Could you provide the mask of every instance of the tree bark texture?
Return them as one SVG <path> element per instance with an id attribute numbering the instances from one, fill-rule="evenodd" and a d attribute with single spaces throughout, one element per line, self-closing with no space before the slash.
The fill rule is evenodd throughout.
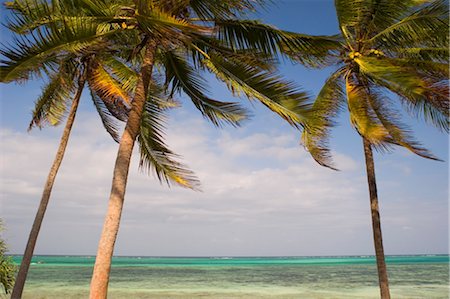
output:
<path id="1" fill-rule="evenodd" d="M 21 299 L 27 276 L 41 226 L 49 201 L 53 186 L 55 180 L 59 169 L 62 162 L 69 139 L 71 131 L 75 118 L 78 106 L 85 83 L 85 73 L 80 78 L 78 84 L 78 89 L 73 100 L 66 123 L 55 158 L 48 175 L 37 213 L 36 214 L 29 236 L 23 257 L 16 279 L 11 296 L 11 299 Z"/>
<path id="2" fill-rule="evenodd" d="M 373 155 L 371 145 L 369 141 L 363 137 L 364 151 L 365 155 L 366 167 L 369 190 L 371 211 L 373 234 L 378 274 L 381 298 L 384 299 L 390 299 L 390 295 L 387 269 L 385 261 L 384 249 L 383 245 L 381 227 L 379 209 L 377 190 Z"/>
<path id="3" fill-rule="evenodd" d="M 156 45 L 152 42 L 147 42 L 145 55 L 134 97 L 131 110 L 122 136 L 120 142 L 114 170 L 112 184 L 107 213 L 104 222 L 99 244 L 90 287 L 90 299 L 106 298 L 111 267 L 111 263 L 115 244 L 119 228 L 123 206 L 129 168 L 133 149 L 135 141 L 139 132 L 141 117 L 147 96 L 148 88 L 152 72 Z"/>

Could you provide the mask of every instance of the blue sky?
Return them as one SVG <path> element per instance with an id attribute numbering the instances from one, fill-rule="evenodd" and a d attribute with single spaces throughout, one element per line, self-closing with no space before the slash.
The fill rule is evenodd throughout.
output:
<path id="1" fill-rule="evenodd" d="M 254 116 L 240 128 L 216 129 L 204 120 L 183 97 L 184 106 L 171 114 L 167 132 L 168 143 L 201 179 L 203 192 L 199 193 L 175 187 L 170 189 L 158 183 L 153 175 L 148 176 L 138 171 L 137 158 L 132 162 L 121 229 L 116 246 L 117 255 L 330 255 L 373 254 L 369 207 L 361 140 L 348 124 L 348 114 L 342 113 L 338 127 L 334 130 L 331 142 L 339 172 L 335 172 L 317 165 L 299 144 L 300 134 L 259 104 L 248 105 Z M 400 148 L 390 153 L 375 156 L 385 249 L 387 254 L 448 253 L 448 135 L 406 116 L 420 141 L 445 162 L 435 162 L 415 156 Z M 85 92 L 67 152 L 57 180 L 37 247 L 36 254 L 95 254 L 108 197 L 117 145 L 107 136 L 95 114 L 91 101 Z M 6 235 L 12 253 L 22 253 L 47 174 L 61 134 L 61 127 L 26 132 L 34 101 L 40 93 L 40 82 L 30 82 L 25 85 L 1 84 L 0 144 L 1 214 L 7 225 Z M 336 34 L 338 29 L 332 1 L 312 1 L 278 1 L 256 17 L 280 28 L 310 34 Z M 283 75 L 316 95 L 330 70 L 308 70 L 286 61 L 280 68 Z M 225 87 L 215 82 L 213 76 L 207 76 L 212 96 L 225 100 L 233 99 Z"/>

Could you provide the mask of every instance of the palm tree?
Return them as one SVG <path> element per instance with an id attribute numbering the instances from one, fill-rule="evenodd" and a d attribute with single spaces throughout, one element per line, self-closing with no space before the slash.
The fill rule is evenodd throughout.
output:
<path id="1" fill-rule="evenodd" d="M 27 80 L 32 73 L 45 72 L 49 80 L 36 104 L 29 130 L 34 126 L 41 128 L 46 124 L 57 125 L 62 121 L 70 103 L 69 99 L 73 97 L 66 123 L 54 161 L 50 169 L 38 209 L 28 240 L 14 287 L 11 298 L 21 298 L 25 282 L 41 226 L 58 170 L 62 162 L 83 89 L 87 81 L 91 92 L 94 104 L 106 129 L 117 142 L 118 140 L 117 128 L 113 124 L 112 117 L 123 119 L 123 114 L 127 112 L 127 103 L 129 97 L 125 95 L 135 84 L 135 74 L 124 65 L 109 55 L 100 55 L 101 48 L 97 45 L 92 45 L 80 54 L 69 52 L 55 60 L 51 53 L 51 44 L 35 38 L 34 45 L 25 39 L 17 40 L 18 44 L 16 48 L 4 49 L 1 53 L 9 59 L 1 64 L 2 82 Z M 32 3 L 15 1 L 7 6 L 14 13 L 14 20 L 10 21 L 7 26 L 16 34 L 23 35 L 44 31 L 38 25 L 46 24 L 47 33 L 55 34 L 56 28 L 49 21 L 50 6 L 46 3 Z M 41 53 L 48 50 L 48 57 L 39 64 L 30 64 L 31 57 L 17 55 L 17 53 Z M 129 88 L 122 90 L 125 80 L 119 81 L 112 76 L 126 72 Z M 51 10 L 53 19 L 61 13 L 62 5 Z M 110 72 L 104 69 L 109 66 Z M 57 24 L 61 30 L 61 24 Z"/>
<path id="2" fill-rule="evenodd" d="M 373 232 L 381 298 L 390 298 L 389 286 L 382 239 L 376 181 L 372 148 L 383 150 L 395 145 L 404 147 L 416 154 L 423 157 L 436 160 L 436 158 L 411 137 L 410 130 L 400 121 L 399 114 L 390 99 L 392 95 L 396 95 L 402 104 L 416 116 L 422 115 L 424 119 L 447 133 L 449 129 L 448 66 L 448 1 L 415 1 L 411 0 L 383 1 L 336 0 L 335 5 L 341 33 L 336 39 L 342 40 L 340 46 L 330 50 L 329 55 L 323 57 L 318 66 L 336 65 L 337 69 L 326 81 L 315 101 L 312 112 L 302 136 L 303 143 L 315 160 L 321 165 L 333 168 L 328 147 L 329 130 L 342 108 L 347 107 L 350 114 L 350 122 L 362 138 L 368 179 Z M 295 50 L 287 53 L 293 59 L 305 64 L 297 55 Z"/>
<path id="3" fill-rule="evenodd" d="M 130 54 L 142 56 L 142 63 L 139 68 L 139 77 L 126 126 L 121 139 L 116 160 L 108 209 L 104 223 L 91 282 L 90 298 L 106 298 L 114 246 L 119 228 L 125 193 L 130 162 L 135 140 L 141 138 L 142 131 L 138 129 L 145 115 L 150 81 L 155 76 L 165 77 L 165 86 L 171 94 L 184 92 L 204 116 L 217 126 L 226 123 L 237 125 L 246 115 L 246 111 L 235 103 L 216 101 L 206 95 L 206 83 L 201 76 L 200 71 L 205 70 L 213 73 L 220 80 L 226 83 L 232 92 L 261 102 L 295 127 L 301 126 L 303 115 L 309 107 L 306 94 L 298 90 L 292 83 L 282 80 L 274 71 L 272 65 L 273 56 L 282 47 L 290 48 L 292 44 L 305 45 L 305 39 L 292 33 L 285 33 L 254 21 L 243 21 L 235 17 L 243 10 L 254 8 L 254 1 L 214 1 L 198 0 L 190 2 L 176 0 L 172 1 L 136 1 L 132 3 L 124 2 L 114 15 L 123 27 L 141 37 L 141 41 Z M 193 189 L 197 188 L 197 182 L 188 177 L 180 181 L 175 181 Z M 106 2 L 98 1 L 94 5 L 107 6 Z M 322 53 L 319 48 L 316 53 L 312 53 L 311 57 Z"/>

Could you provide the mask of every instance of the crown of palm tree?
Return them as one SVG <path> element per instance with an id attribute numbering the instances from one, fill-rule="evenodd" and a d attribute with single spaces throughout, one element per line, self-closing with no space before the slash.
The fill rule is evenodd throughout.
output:
<path id="1" fill-rule="evenodd" d="M 327 80 L 317 96 L 302 136 L 302 141 L 310 153 L 319 164 L 333 168 L 328 146 L 329 131 L 335 122 L 340 110 L 347 106 L 351 123 L 358 133 L 379 149 L 389 149 L 390 145 L 402 146 L 423 157 L 437 159 L 411 136 L 411 131 L 400 119 L 400 114 L 389 98 L 395 94 L 403 105 L 416 116 L 420 116 L 438 128 L 447 132 L 449 128 L 448 59 L 448 2 L 442 0 L 434 1 L 404 0 L 400 1 L 336 0 L 335 3 L 341 34 L 335 38 L 340 40 L 340 46 L 334 48 L 323 58 L 324 66 L 336 65 L 337 69 Z M 293 59 L 308 66 L 301 58 L 303 49 L 298 47 L 297 51 L 285 52 Z"/>

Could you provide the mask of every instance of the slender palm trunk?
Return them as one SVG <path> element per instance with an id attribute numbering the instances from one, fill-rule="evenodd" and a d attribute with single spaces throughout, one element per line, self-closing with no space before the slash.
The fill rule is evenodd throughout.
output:
<path id="1" fill-rule="evenodd" d="M 383 299 L 390 299 L 390 295 L 387 271 L 383 246 L 380 219 L 378 200 L 375 171 L 372 149 L 369 141 L 363 137 L 364 150 L 365 156 L 367 176 L 370 196 L 371 212 L 373 232 L 374 244 L 375 248 L 379 282 L 381 297 Z"/>
<path id="2" fill-rule="evenodd" d="M 125 129 L 121 139 L 115 165 L 111 190 L 108 207 L 99 244 L 90 287 L 90 299 L 102 299 L 106 298 L 112 259 L 116 238 L 118 233 L 126 188 L 129 167 L 135 140 L 139 132 L 141 116 L 143 112 L 145 101 L 152 72 L 154 59 L 155 45 L 151 42 L 147 43 L 145 55 L 141 70 L 140 77 L 136 89 L 131 109 Z"/>
<path id="3" fill-rule="evenodd" d="M 36 214 L 32 228 L 30 232 L 28 240 L 13 290 L 11 295 L 11 299 L 19 299 L 21 298 L 29 268 L 41 226 L 51 194 L 54 182 L 65 153 L 71 131 L 75 118 L 79 102 L 85 83 L 85 77 L 83 74 L 78 81 L 78 89 L 73 100 L 65 127 L 61 138 L 59 147 L 57 151 L 56 156 L 49 172 L 38 210 Z"/>

